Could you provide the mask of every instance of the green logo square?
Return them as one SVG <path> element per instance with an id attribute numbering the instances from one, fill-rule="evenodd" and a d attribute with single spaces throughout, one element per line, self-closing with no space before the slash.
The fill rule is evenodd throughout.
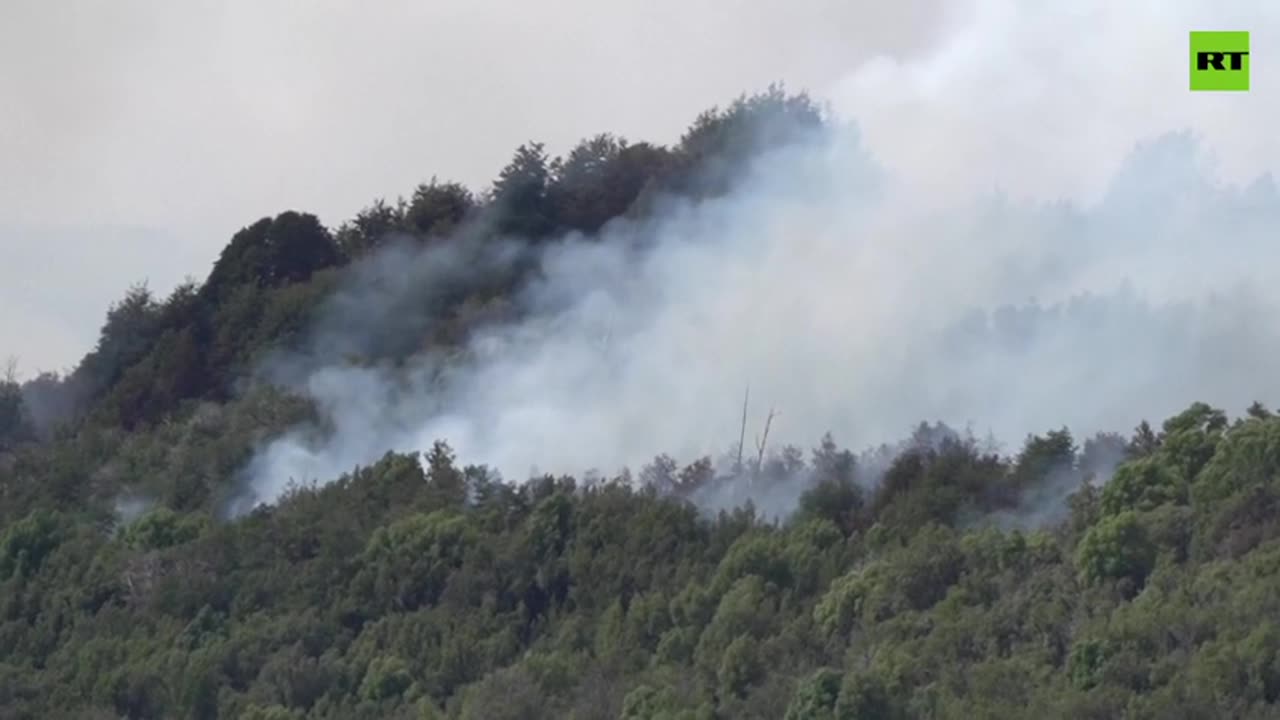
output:
<path id="1" fill-rule="evenodd" d="M 1242 31 L 1191 31 L 1190 36 L 1190 90 L 1195 91 L 1249 91 L 1249 33 Z"/>

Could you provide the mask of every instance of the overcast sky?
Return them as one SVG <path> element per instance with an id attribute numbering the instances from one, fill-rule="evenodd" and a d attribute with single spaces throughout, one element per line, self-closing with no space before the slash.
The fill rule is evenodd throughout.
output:
<path id="1" fill-rule="evenodd" d="M 776 81 L 821 93 L 851 69 L 876 54 L 902 56 L 926 46 L 941 19 L 937 0 L 891 3 L 836 0 L 569 0 L 518 2 L 491 0 L 383 0 L 379 2 L 143 1 L 4 0 L 0 10 L 0 356 L 18 355 L 24 370 L 67 368 L 92 344 L 106 306 L 136 280 L 164 292 L 188 275 L 202 278 L 231 233 L 259 217 L 292 208 L 313 212 L 334 227 L 376 197 L 400 195 L 434 174 L 480 188 L 493 178 L 519 143 L 535 138 L 557 153 L 589 134 L 608 130 L 633 138 L 672 143 L 700 110 Z"/>

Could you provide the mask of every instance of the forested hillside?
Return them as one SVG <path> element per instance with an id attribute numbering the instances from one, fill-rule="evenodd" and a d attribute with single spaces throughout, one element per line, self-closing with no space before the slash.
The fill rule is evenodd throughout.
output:
<path id="1" fill-rule="evenodd" d="M 515 238 L 525 250 L 502 274 L 441 279 L 388 335 L 348 362 L 394 364 L 421 352 L 449 354 L 486 323 L 521 312 L 512 295 L 540 275 L 537 248 L 569 233 L 595 238 L 603 226 L 644 218 L 675 198 L 694 200 L 725 194 L 753 156 L 822 130 L 825 114 L 807 97 L 774 89 L 704 113 L 671 148 L 600 134 L 554 159 L 537 142 L 524 145 L 483 193 L 433 178 L 394 202 L 378 201 L 335 230 L 297 210 L 253 222 L 232 237 L 206 276 L 160 298 L 138 285 L 108 310 L 98 343 L 72 371 L 21 381 L 10 368 L 0 390 L 0 718 L 342 718 L 592 719 L 1141 718 L 1280 718 L 1280 417 L 1258 403 L 1239 419 L 1198 401 L 1174 417 L 1121 434 L 1074 437 L 1068 428 L 1047 429 L 1008 453 L 944 424 L 922 424 L 896 445 L 856 451 L 817 437 L 812 448 L 748 446 L 730 467 L 663 457 L 617 476 L 548 476 L 512 483 L 438 441 L 416 454 L 393 453 L 324 485 L 296 487 L 277 503 L 235 513 L 244 467 L 260 444 L 317 415 L 315 407 L 263 364 L 283 351 L 305 349 L 314 315 L 349 275 L 393 243 L 422 247 Z M 759 510 L 753 499 L 786 495 L 799 501 L 785 518 Z"/>

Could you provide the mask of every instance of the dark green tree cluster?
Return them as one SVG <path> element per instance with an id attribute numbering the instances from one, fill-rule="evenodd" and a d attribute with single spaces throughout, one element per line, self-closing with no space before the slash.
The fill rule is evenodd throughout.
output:
<path id="1" fill-rule="evenodd" d="M 345 267 L 400 238 L 423 244 L 449 242 L 461 236 L 514 238 L 531 246 L 573 232 L 596 234 L 613 218 L 643 215 L 657 197 L 678 195 L 698 197 L 725 191 L 735 175 L 726 173 L 771 146 L 793 141 L 798 130 L 822 128 L 822 115 L 806 94 L 790 95 L 773 86 L 767 92 L 739 98 L 728 109 L 705 112 L 676 146 L 665 147 L 602 134 L 582 141 L 562 157 L 550 157 L 540 142 L 522 144 L 488 190 L 477 195 L 459 183 L 430 180 L 393 204 L 380 199 L 331 233 L 314 215 L 290 211 L 252 223 L 233 236 L 202 283 L 191 279 L 166 298 L 157 298 L 143 285 L 134 286 L 109 311 L 96 346 L 68 376 L 44 375 L 41 380 L 42 405 L 60 411 L 40 419 L 35 429 L 46 431 L 53 425 L 93 422 L 133 428 L 158 423 L 196 400 L 225 401 L 233 387 L 272 349 L 295 349 L 321 301 L 338 283 Z M 482 287 L 452 293 L 450 306 L 433 310 L 438 318 L 471 317 L 467 309 L 492 303 L 492 288 Z M 470 327 L 465 324 L 442 338 L 455 343 L 463 341 Z M 438 337 L 424 337 L 418 347 L 442 340 Z M 520 279 L 514 278 L 506 290 L 514 290 Z"/>
<path id="2" fill-rule="evenodd" d="M 0 451 L 4 451 L 32 438 L 33 428 L 27 405 L 22 393 L 22 387 L 17 380 L 16 360 L 6 361 L 6 367 L 0 369 Z"/>
<path id="3" fill-rule="evenodd" d="M 923 426 L 879 469 L 877 452 L 854 455 L 827 438 L 805 457 L 787 449 L 736 477 L 716 477 L 702 460 L 683 467 L 660 458 L 635 481 L 544 477 L 514 485 L 458 460 L 443 442 L 421 455 L 390 454 L 325 486 L 296 488 L 279 503 L 233 520 L 219 517 L 217 493 L 192 493 L 190 487 L 228 486 L 259 426 L 286 425 L 292 418 L 280 396 L 210 406 L 162 429 L 62 441 L 56 456 L 25 449 L 16 469 L 3 473 L 5 510 L 0 542 L 0 716 L 18 718 L 683 718 L 1106 717 L 1272 717 L 1280 700 L 1280 628 L 1270 619 L 1280 607 L 1280 419 L 1260 407 L 1236 422 L 1200 403 L 1165 422 L 1159 432 L 1140 427 L 1108 482 L 1090 482 L 1092 438 L 1080 449 L 1066 430 L 1030 437 L 1013 457 L 1002 457 L 941 426 Z M 800 495 L 794 513 L 778 523 L 750 505 L 709 515 L 684 498 L 732 483 L 791 487 Z M 1067 474 L 1077 484 L 1059 520 L 1033 530 L 1002 530 L 989 520 Z M 12 492 L 15 483 L 77 488 L 78 477 L 112 492 L 64 499 Z M 126 493 L 147 503 L 127 514 L 114 507 Z"/>

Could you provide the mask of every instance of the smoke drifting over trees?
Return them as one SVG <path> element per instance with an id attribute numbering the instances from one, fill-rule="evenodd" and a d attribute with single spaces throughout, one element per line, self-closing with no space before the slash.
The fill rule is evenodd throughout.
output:
<path id="1" fill-rule="evenodd" d="M 1265 368 L 1280 339 L 1261 319 L 1274 312 L 1276 298 L 1258 273 L 1275 254 L 1268 235 L 1280 216 L 1280 199 L 1264 180 L 1243 189 L 1220 184 L 1199 169 L 1204 149 L 1188 134 L 1169 134 L 1134 148 L 1100 201 L 1084 205 L 1018 203 L 997 196 L 926 214 L 911 202 L 915 189 L 875 164 L 851 127 L 796 131 L 797 140 L 760 151 L 721 192 L 703 199 L 670 198 L 642 217 L 617 220 L 592 237 L 569 233 L 530 249 L 463 228 L 453 244 L 394 245 L 363 261 L 317 318 L 309 355 L 273 359 L 276 374 L 286 374 L 332 415 L 323 440 L 282 439 L 258 455 L 250 472 L 263 497 L 272 497 L 288 480 L 323 481 L 394 448 L 412 449 L 444 437 L 465 456 L 521 480 L 531 472 L 615 472 L 666 451 L 683 462 L 731 451 L 738 437 L 740 395 L 749 383 L 758 402 L 749 423 L 756 433 L 770 404 L 786 411 L 773 430 L 778 443 L 810 443 L 829 430 L 856 447 L 891 441 L 923 417 L 992 434 L 1009 449 L 1027 435 L 1065 424 L 1080 434 L 1122 430 L 1200 399 L 1238 410 L 1280 390 Z M 459 283 L 502 282 L 523 262 L 539 268 L 500 308 L 474 308 L 492 317 L 451 357 L 433 353 L 382 363 L 387 338 L 411 342 L 439 318 L 434 299 Z M 1221 252 L 1227 227 L 1232 253 Z"/>

